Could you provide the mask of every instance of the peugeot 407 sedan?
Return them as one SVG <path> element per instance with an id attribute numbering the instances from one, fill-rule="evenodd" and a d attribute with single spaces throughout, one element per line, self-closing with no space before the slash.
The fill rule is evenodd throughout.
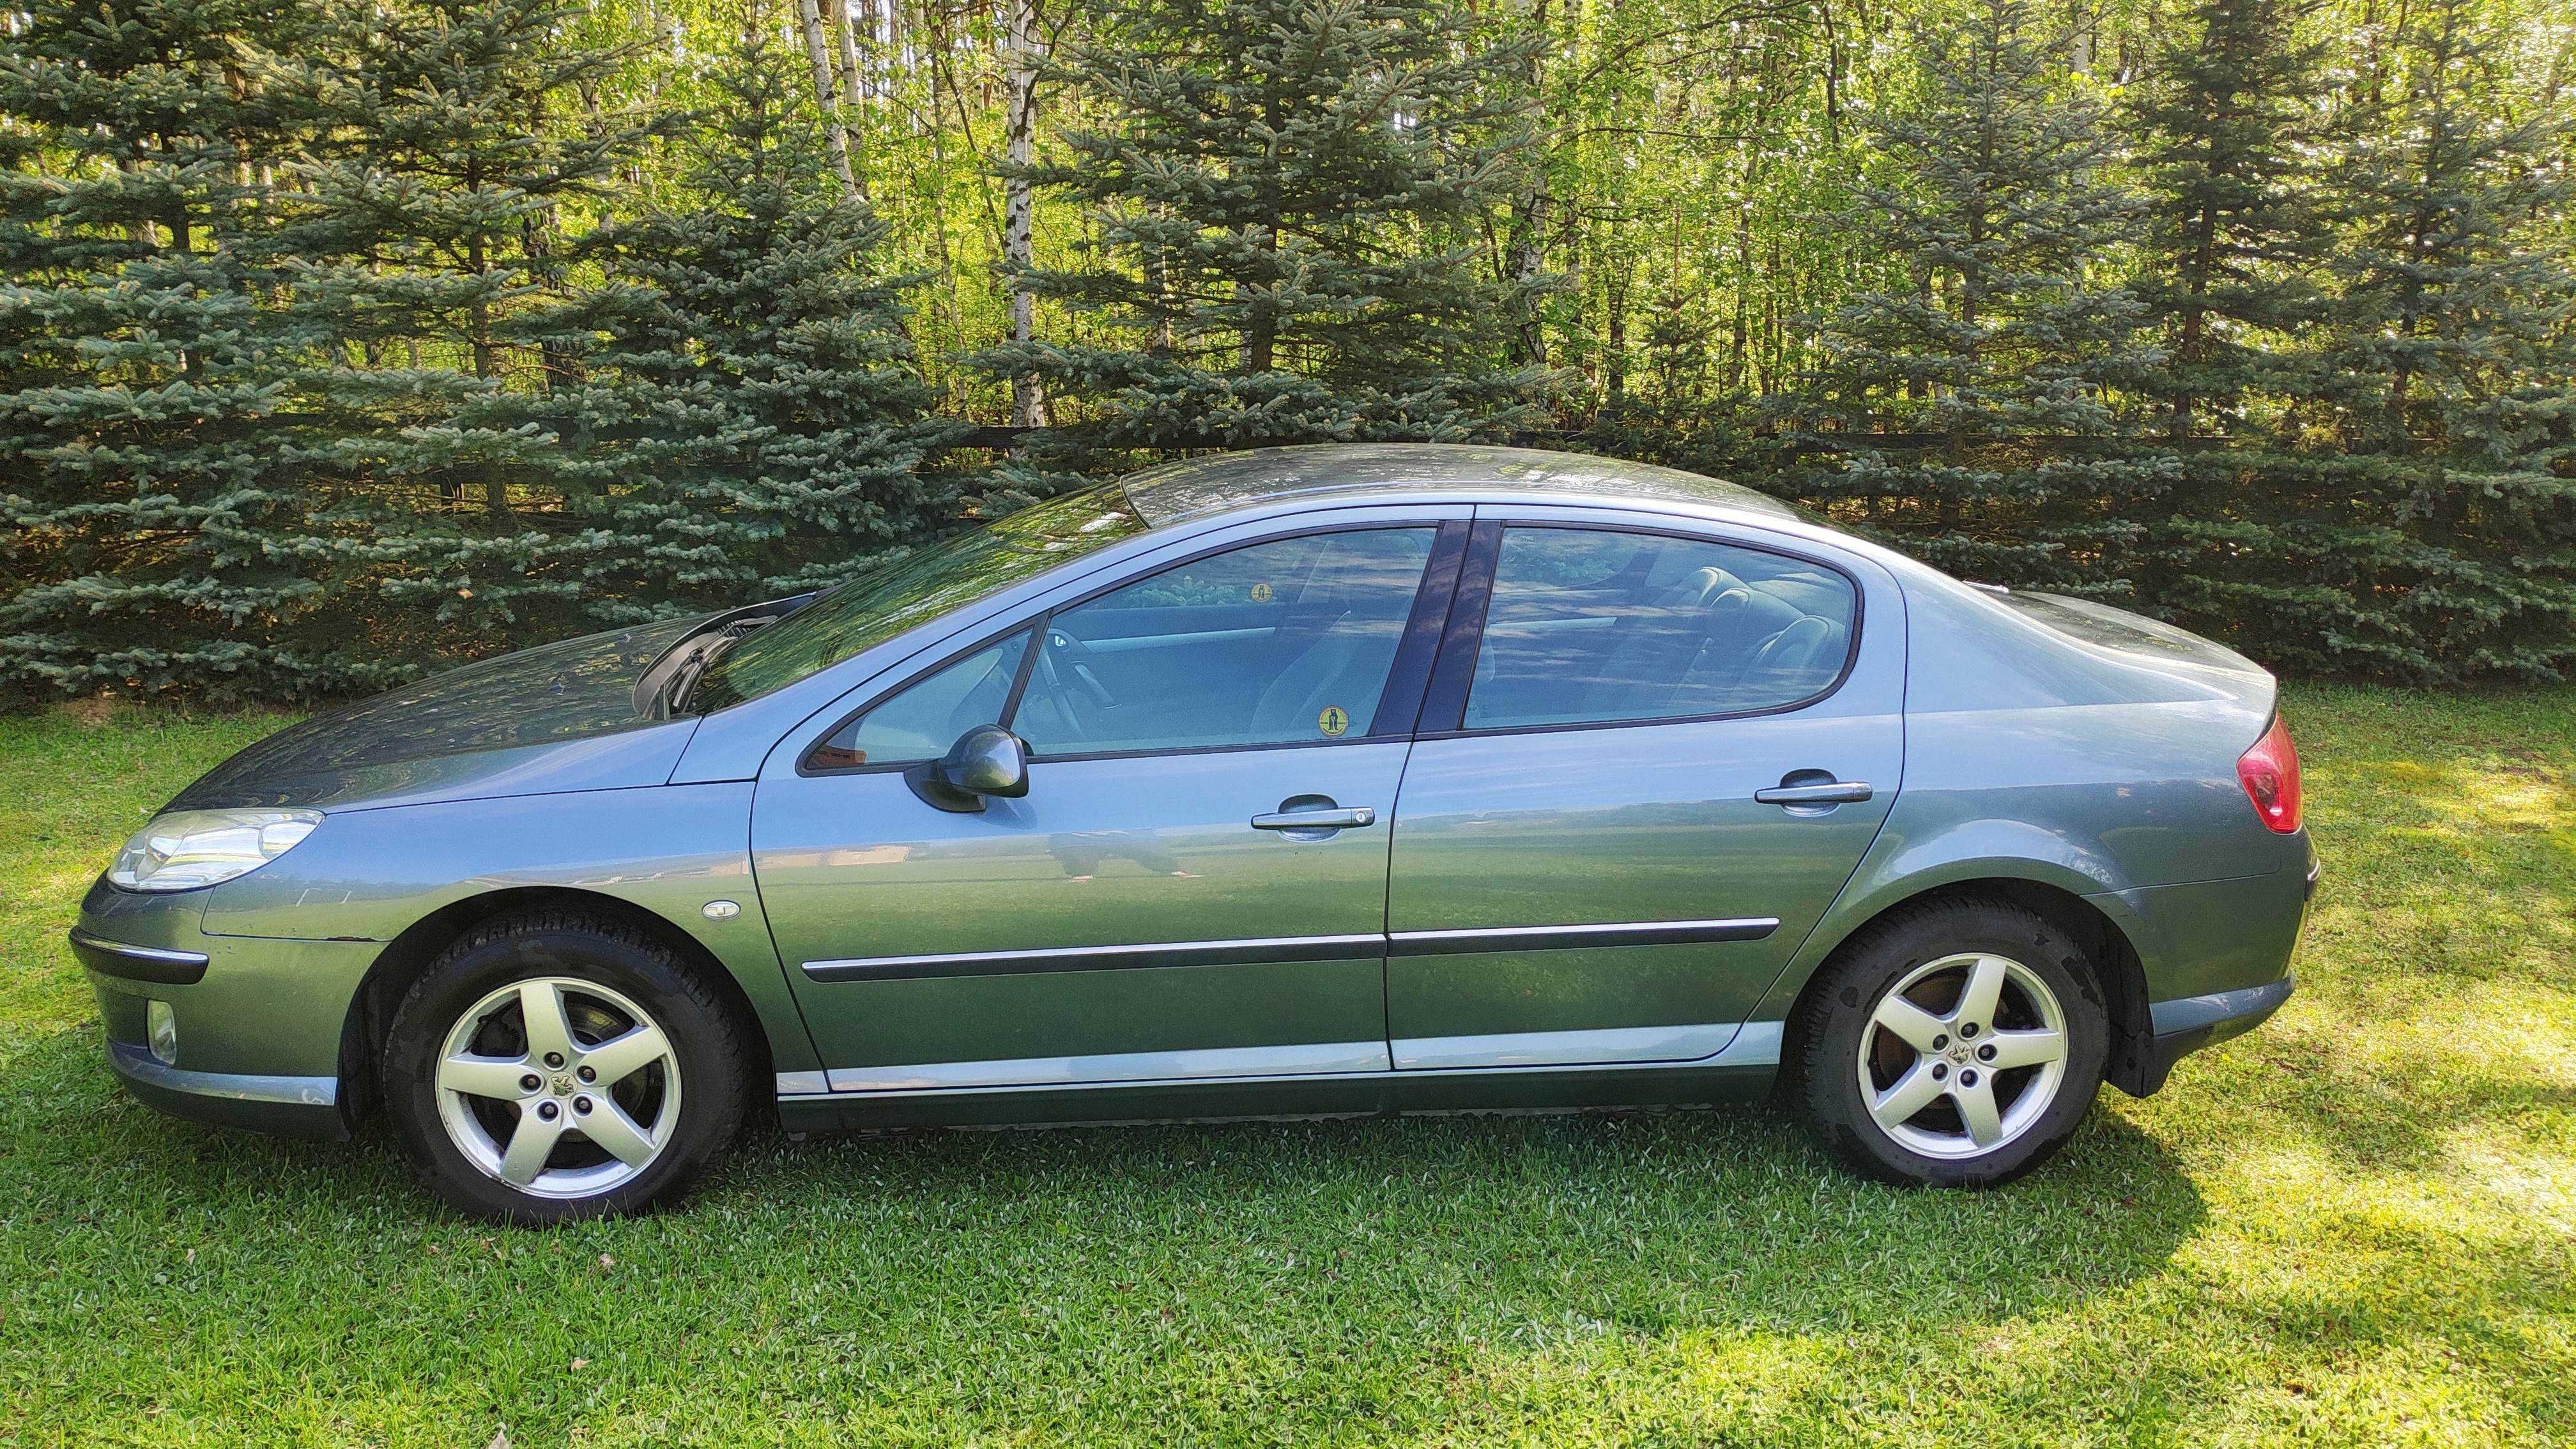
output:
<path id="1" fill-rule="evenodd" d="M 236 1126 L 337 1136 L 379 1108 L 432 1188 L 465 1211 L 534 1223 L 644 1208 L 682 1195 L 756 1113 L 802 1129 L 1716 1103 L 1779 1087 L 1853 1168 L 1895 1182 L 1984 1186 L 2031 1171 L 2070 1138 L 2104 1082 L 2150 1094 L 2184 1053 L 2254 1026 L 2280 1005 L 2315 873 L 2293 750 L 2267 673 L 2217 644 L 2099 604 L 1964 584 L 1743 488 L 1650 466 L 1508 449 L 1383 445 L 1272 450 L 1173 464 L 949 538 L 824 593 L 544 646 L 480 663 L 288 728 L 210 771 L 135 834 L 87 896 L 71 943 L 94 980 L 115 1073 L 166 1111 Z"/>

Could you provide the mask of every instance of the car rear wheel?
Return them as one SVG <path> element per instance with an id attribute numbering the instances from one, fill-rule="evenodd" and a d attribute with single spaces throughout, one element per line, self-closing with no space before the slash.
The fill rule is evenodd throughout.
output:
<path id="1" fill-rule="evenodd" d="M 392 1019 L 383 1064 L 388 1109 L 407 1152 L 431 1188 L 458 1208 L 490 1219 L 537 1224 L 640 1211 L 678 1200 L 721 1158 L 745 1116 L 747 1043 L 734 1015 L 665 946 L 618 923 L 573 916 L 515 917 L 478 927 L 442 954 L 413 986 Z"/>
<path id="2" fill-rule="evenodd" d="M 2077 943 L 2041 917 L 2002 902 L 1948 902 L 1905 911 L 1870 928 L 1836 956 L 1801 1004 L 1794 1088 L 1830 1147 L 1865 1175 L 1903 1184 L 1987 1187 L 2012 1180 L 2044 1163 L 2070 1138 L 2094 1101 L 2107 1055 L 2107 1020 L 2095 973 Z"/>

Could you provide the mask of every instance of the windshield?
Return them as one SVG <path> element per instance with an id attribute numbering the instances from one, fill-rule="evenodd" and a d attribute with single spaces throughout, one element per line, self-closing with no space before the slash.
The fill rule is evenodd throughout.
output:
<path id="1" fill-rule="evenodd" d="M 708 666 L 689 700 L 693 711 L 710 712 L 781 689 L 922 623 L 1146 529 L 1114 483 L 1038 505 L 979 528 L 925 545 L 861 574 L 794 612 L 732 644 Z"/>

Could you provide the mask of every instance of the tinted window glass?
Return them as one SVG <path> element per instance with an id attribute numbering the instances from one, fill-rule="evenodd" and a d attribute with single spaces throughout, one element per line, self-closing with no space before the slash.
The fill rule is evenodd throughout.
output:
<path id="1" fill-rule="evenodd" d="M 782 688 L 926 621 L 1144 530 L 1115 484 L 1034 506 L 981 528 L 926 545 L 850 580 L 800 609 L 744 638 L 716 659 L 691 694 L 690 708 L 705 713 Z"/>
<path id="2" fill-rule="evenodd" d="M 1433 528 L 1403 528 L 1320 534 L 1247 546 L 1158 573 L 1052 617 L 1012 727 L 1040 754 L 1193 748 L 1358 738 L 1371 724 L 1430 550 Z"/>
<path id="3" fill-rule="evenodd" d="M 1819 565 L 1747 548 L 1633 533 L 1531 527 L 1506 529 L 1464 723 L 1473 729 L 1741 712 L 1788 705 L 1823 692 L 1840 675 L 1849 651 L 1858 600 L 1848 579 Z"/>
<path id="4" fill-rule="evenodd" d="M 881 702 L 816 747 L 808 758 L 809 767 L 825 769 L 908 763 L 939 758 L 970 728 L 1000 722 L 1012 683 L 1031 636 L 1026 630 L 962 658 Z"/>

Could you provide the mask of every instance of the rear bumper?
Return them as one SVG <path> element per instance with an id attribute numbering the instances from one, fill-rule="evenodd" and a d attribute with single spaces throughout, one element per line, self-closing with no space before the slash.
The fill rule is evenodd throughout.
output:
<path id="1" fill-rule="evenodd" d="M 2285 975 L 2278 982 L 2154 1004 L 2152 1011 L 2153 1034 L 2145 1062 L 2145 1095 L 2161 1088 L 2174 1065 L 2187 1054 L 2245 1033 L 2262 1024 L 2291 997 L 2294 979 Z"/>

